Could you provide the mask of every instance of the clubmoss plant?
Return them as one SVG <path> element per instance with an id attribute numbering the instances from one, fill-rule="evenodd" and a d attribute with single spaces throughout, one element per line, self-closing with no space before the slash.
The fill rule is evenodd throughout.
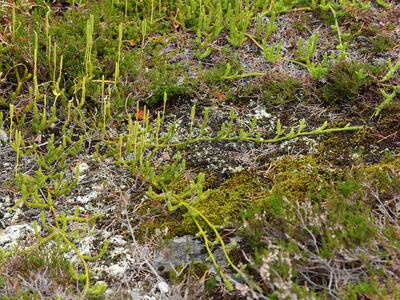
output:
<path id="1" fill-rule="evenodd" d="M 260 289 L 257 284 L 238 268 L 236 266 L 232 261 L 227 251 L 227 248 L 216 226 L 210 222 L 206 216 L 200 211 L 189 203 L 185 198 L 195 193 L 199 199 L 205 196 L 203 189 L 204 175 L 200 174 L 198 177 L 197 183 L 191 183 L 189 187 L 180 194 L 175 195 L 169 191 L 167 194 L 157 194 L 151 188 L 148 192 L 149 196 L 154 199 L 167 201 L 169 211 L 172 212 L 182 207 L 186 208 L 192 218 L 198 229 L 198 235 L 203 239 L 208 255 L 218 272 L 225 285 L 229 290 L 233 290 L 233 285 L 230 279 L 226 276 L 211 250 L 211 246 L 218 244 L 221 246 L 224 256 L 229 266 L 237 273 L 238 277 L 244 280 L 253 288 L 260 291 Z M 215 240 L 211 241 L 208 237 L 206 230 L 199 221 L 207 223 L 207 226 L 215 236 Z"/>
<path id="2" fill-rule="evenodd" d="M 328 5 L 329 9 L 332 13 L 334 20 L 335 24 L 330 27 L 337 33 L 339 43 L 337 46 L 338 51 L 339 49 L 339 53 L 338 58 L 341 59 L 346 58 L 347 56 L 346 50 L 348 46 L 346 42 L 343 41 L 342 34 L 341 30 L 339 25 L 338 18 L 337 14 L 333 6 L 329 3 Z"/>
<path id="3" fill-rule="evenodd" d="M 399 91 L 400 91 L 400 87 L 396 87 L 390 94 L 385 91 L 384 89 L 380 89 L 381 94 L 384 100 L 377 106 L 373 115 L 373 117 L 376 117 L 380 115 L 383 109 L 393 103 L 394 99 Z"/>
<path id="4" fill-rule="evenodd" d="M 12 11 L 11 16 L 12 20 L 11 25 L 12 23 L 11 29 L 12 33 L 12 37 L 15 38 L 17 29 L 17 24 L 16 26 L 17 21 L 16 12 L 16 4 L 13 4 L 12 7 Z"/>
<path id="5" fill-rule="evenodd" d="M 389 3 L 383 0 L 376 0 L 377 3 L 382 7 L 387 9 L 392 7 L 393 6 Z"/>
<path id="6" fill-rule="evenodd" d="M 319 36 L 318 32 L 316 32 L 308 39 L 307 44 L 308 45 L 304 45 L 304 43 L 303 39 L 299 39 L 297 43 L 297 49 L 295 53 L 296 59 L 301 62 L 305 63 L 309 63 L 316 52 L 319 38 Z"/>
<path id="7" fill-rule="evenodd" d="M 306 64 L 306 67 L 308 71 L 312 76 L 314 78 L 318 80 L 320 80 L 327 75 L 330 69 L 329 68 L 329 64 L 328 57 L 326 53 L 324 53 L 322 62 L 320 63 L 315 63 L 308 60 Z"/>
<path id="8" fill-rule="evenodd" d="M 393 76 L 400 68 L 400 57 L 394 66 L 391 60 L 392 59 L 388 59 L 387 63 L 389 68 L 387 72 L 384 76 L 380 81 L 383 82 L 389 81 Z"/>
<path id="9" fill-rule="evenodd" d="M 10 119 L 9 132 L 9 139 L 10 143 L 12 140 L 12 138 L 14 131 L 13 132 L 14 127 L 13 129 L 14 121 L 14 114 L 15 108 L 13 104 L 10 104 L 9 110 L 10 112 L 9 121 Z"/>
<path id="10" fill-rule="evenodd" d="M 319 36 L 317 32 L 309 38 L 307 42 L 307 46 L 304 46 L 302 38 L 297 42 L 297 50 L 295 54 L 297 59 L 298 60 L 288 60 L 290 61 L 303 66 L 307 69 L 311 76 L 317 80 L 321 80 L 322 78 L 326 76 L 329 71 L 329 64 L 327 52 L 323 54 L 323 60 L 320 62 L 313 62 L 312 58 L 315 54 L 317 47 Z M 334 59 L 334 55 L 332 52 L 331 59 L 332 60 Z"/>
<path id="11" fill-rule="evenodd" d="M 235 7 L 229 6 L 227 16 L 230 20 L 229 35 L 226 39 L 235 47 L 239 47 L 246 39 L 246 34 L 250 21 L 252 17 L 252 12 L 249 6 L 244 7 L 243 9 L 241 0 L 236 0 L 233 5 Z"/>
<path id="12" fill-rule="evenodd" d="M 14 150 L 16 153 L 15 173 L 16 174 L 18 174 L 20 158 L 22 154 L 21 147 L 23 144 L 22 135 L 21 131 L 17 130 L 15 130 L 15 136 L 13 141 L 14 141 L 11 145 Z"/>
<path id="13" fill-rule="evenodd" d="M 58 197 L 69 193 L 77 184 L 79 177 L 79 168 L 77 168 L 74 181 L 65 180 L 62 172 L 56 172 L 57 168 L 53 169 L 52 164 L 60 166 L 63 164 L 68 156 L 76 156 L 76 151 L 80 151 L 81 143 L 77 148 L 74 146 L 65 151 L 66 138 L 63 139 L 63 144 L 58 147 L 54 147 L 54 142 L 49 142 L 47 146 L 49 153 L 38 160 L 41 167 L 33 176 L 18 173 L 20 149 L 23 144 L 21 133 L 17 129 L 13 146 L 17 154 L 16 173 L 16 181 L 21 193 L 21 198 L 17 200 L 13 208 L 14 209 L 23 204 L 30 208 L 42 209 L 41 220 L 41 228 L 49 233 L 44 237 L 35 222 L 34 227 L 38 240 L 36 243 L 23 251 L 28 254 L 32 251 L 51 242 L 56 244 L 59 250 L 64 253 L 71 250 L 75 252 L 81 263 L 83 268 L 83 274 L 78 274 L 70 264 L 70 274 L 74 280 L 85 283 L 82 292 L 83 297 L 87 292 L 92 292 L 90 284 L 90 274 L 87 262 L 99 259 L 105 252 L 107 248 L 107 241 L 105 241 L 98 255 L 94 257 L 90 256 L 82 255 L 80 251 L 75 245 L 73 240 L 80 238 L 85 233 L 87 224 L 95 221 L 100 216 L 84 217 L 79 217 L 79 209 L 77 208 L 72 216 L 67 216 L 64 212 L 58 213 L 55 204 L 53 200 L 53 196 Z M 52 225 L 48 225 L 46 219 L 44 210 L 52 212 L 54 219 Z M 72 232 L 68 224 L 73 222 L 82 225 L 80 231 L 76 229 Z M 47 197 L 41 190 L 47 190 Z M 48 170 L 46 175 L 42 170 Z"/>
<path id="14" fill-rule="evenodd" d="M 265 30 L 264 39 L 267 40 L 268 40 L 273 33 L 277 28 L 276 21 L 276 15 L 275 11 L 272 11 L 271 15 L 268 21 L 265 25 Z M 261 35 L 261 27 L 260 20 L 258 17 L 257 22 L 257 32 L 260 37 Z M 258 16 L 260 16 L 259 14 Z"/>
<path id="15" fill-rule="evenodd" d="M 88 78 L 92 78 L 93 76 L 92 54 L 93 44 L 94 23 L 94 16 L 90 14 L 89 20 L 87 20 L 86 29 L 86 38 L 85 59 L 84 57 L 85 65 L 85 74 Z"/>
<path id="16" fill-rule="evenodd" d="M 270 63 L 276 63 L 282 56 L 281 50 L 283 42 L 282 40 L 277 43 L 274 43 L 270 45 L 268 45 L 266 39 L 263 39 L 263 55 L 266 60 Z"/>
<path id="17" fill-rule="evenodd" d="M 39 97 L 39 92 L 38 81 L 37 72 L 38 54 L 38 46 L 39 48 L 38 39 L 38 35 L 36 31 L 34 33 L 34 66 L 33 77 L 34 91 L 35 99 L 38 99 Z"/>
<path id="18" fill-rule="evenodd" d="M 29 73 L 27 68 L 24 68 L 24 70 L 22 76 L 21 75 L 18 67 L 16 65 L 14 68 L 17 81 L 17 85 L 14 92 L 11 94 L 10 99 L 11 101 L 9 102 L 12 102 L 16 100 L 20 93 L 24 83 L 31 79 L 32 75 L 33 74 Z"/>
<path id="19" fill-rule="evenodd" d="M 133 177 L 141 188 L 135 191 L 127 210 L 128 214 L 140 197 L 146 209 L 157 202 L 165 220 L 164 228 L 179 220 L 200 238 L 221 282 L 217 289 L 215 278 L 208 280 L 215 296 L 266 298 L 293 297 L 302 298 L 345 298 L 349 295 L 361 298 L 382 290 L 370 287 L 396 281 L 390 258 L 396 257 L 397 234 L 393 195 L 398 194 L 398 164 L 381 162 L 362 167 L 363 161 L 378 162 L 384 151 L 388 157 L 397 155 L 396 136 L 397 116 L 398 80 L 399 62 L 387 61 L 387 69 L 354 60 L 347 54 L 349 37 L 344 30 L 348 25 L 361 33 L 367 19 L 372 18 L 389 37 L 395 35 L 395 24 L 389 24 L 386 17 L 378 21 L 377 16 L 388 12 L 374 4 L 372 12 L 368 1 L 288 0 L 216 0 L 136 1 L 107 0 L 101 1 L 40 1 L 35 5 L 28 1 L 16 1 L 6 4 L 0 14 L 0 125 L 7 133 L 8 145 L 14 152 L 15 169 L 1 173 L 16 199 L 14 208 L 40 210 L 40 225 L 35 223 L 36 241 L 22 252 L 29 255 L 52 247 L 62 255 L 76 258 L 67 268 L 70 281 L 75 281 L 82 298 L 100 298 L 107 286 L 91 282 L 90 262 L 105 254 L 107 241 L 98 249 L 100 254 L 84 255 L 78 247 L 80 240 L 91 232 L 101 215 L 79 215 L 79 207 L 70 207 L 65 198 L 80 192 L 82 180 L 79 169 L 71 167 L 71 162 L 92 156 Z M 196 162 L 185 160 L 193 148 L 214 143 L 232 147 L 236 152 L 253 151 L 246 165 L 252 165 L 250 175 L 236 174 L 225 181 L 227 173 L 203 174 Z M 260 193 L 254 195 L 254 184 L 235 190 L 229 183 L 254 179 L 256 174 L 266 182 Z M 387 51 L 388 40 L 379 38 L 377 29 L 367 36 L 369 43 L 376 40 L 377 51 Z M 296 43 L 298 29 L 279 25 L 308 20 L 300 32 L 309 38 L 299 39 L 295 53 L 291 52 Z M 317 151 L 313 156 L 275 159 L 280 153 Z M 281 143 L 267 159 L 254 153 L 265 152 L 260 144 Z M 379 89 L 383 98 L 370 120 L 372 98 Z M 242 229 L 244 239 L 233 247 L 226 241 Z M 263 56 L 271 64 L 280 61 L 272 76 L 264 69 Z M 287 74 L 299 74 L 293 63 L 308 71 L 315 81 L 304 73 L 295 80 Z M 232 106 L 225 119 L 214 116 L 228 105 Z M 247 51 L 247 38 L 258 47 L 258 51 Z M 351 42 L 352 51 L 360 52 L 358 39 Z M 332 26 L 330 31 L 316 23 L 319 19 Z M 258 108 L 272 110 L 258 119 Z M 345 119 L 339 121 L 336 112 L 339 108 Z M 321 142 L 324 146 L 312 148 L 309 143 Z M 335 121 L 332 126 L 326 121 L 328 114 Z M 2 259 L 19 253 L 10 250 Z M 227 219 L 221 211 L 236 216 Z M 378 0 L 377 4 L 388 7 L 388 3 Z M 375 52 L 368 56 L 375 64 Z M 322 163 L 332 156 L 328 167 Z M 0 275 L 0 294 L 4 282 Z M 325 137 L 335 133 L 344 133 L 339 136 Z M 369 124 L 365 128 L 353 124 Z"/>

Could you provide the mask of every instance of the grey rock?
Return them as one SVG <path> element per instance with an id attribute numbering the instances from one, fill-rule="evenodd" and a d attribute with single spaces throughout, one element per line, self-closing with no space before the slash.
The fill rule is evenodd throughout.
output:
<path id="1" fill-rule="evenodd" d="M 33 228 L 30 225 L 26 224 L 19 224 L 17 225 L 13 225 L 8 227 L 4 230 L 0 230 L 0 246 L 3 247 L 10 247 L 16 244 L 18 240 L 24 237 L 28 234 L 33 234 L 34 232 Z"/>
<path id="2" fill-rule="evenodd" d="M 192 236 L 187 235 L 180 237 L 176 237 L 171 240 L 171 244 L 160 251 L 155 256 L 154 263 L 156 268 L 160 270 L 167 271 L 171 270 L 176 267 L 180 265 L 198 261 L 205 261 L 208 256 L 204 251 L 204 246 L 201 240 L 197 239 Z"/>
<path id="3" fill-rule="evenodd" d="M 6 143 L 8 142 L 8 137 L 7 133 L 3 130 L 0 129 L 0 142 L 5 144 Z"/>

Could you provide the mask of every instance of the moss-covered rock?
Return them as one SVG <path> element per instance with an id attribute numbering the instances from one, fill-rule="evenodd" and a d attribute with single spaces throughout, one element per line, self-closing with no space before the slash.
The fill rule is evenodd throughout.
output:
<path id="1" fill-rule="evenodd" d="M 224 182 L 218 187 L 207 190 L 207 196 L 190 203 L 194 208 L 198 210 L 214 225 L 218 227 L 225 225 L 232 221 L 236 220 L 239 216 L 257 200 L 265 197 L 268 192 L 268 186 L 261 178 L 244 173 L 233 176 Z M 168 212 L 166 207 L 159 202 L 155 203 L 149 201 L 145 206 L 140 209 L 139 214 L 149 216 L 143 220 L 139 229 L 139 236 L 143 236 L 147 234 L 151 234 L 158 230 L 161 232 L 167 232 L 167 237 L 181 236 L 187 234 L 196 234 L 198 230 L 190 214 L 184 208 L 180 208 L 176 211 L 172 213 Z M 200 224 L 204 226 L 205 230 L 209 230 L 205 222 L 198 218 Z M 183 183 L 177 183 L 177 190 L 182 189 Z"/>
<path id="2" fill-rule="evenodd" d="M 305 156 L 296 158 L 285 156 L 275 162 L 273 174 L 269 175 L 273 182 L 273 186 L 271 190 L 271 194 L 285 196 L 291 201 L 303 201 L 306 197 L 308 192 L 317 187 L 319 183 L 323 180 L 323 173 L 327 170 L 321 165 L 318 162 L 313 156 Z"/>
<path id="3" fill-rule="evenodd" d="M 264 197 L 268 194 L 268 189 L 265 182 L 264 182 L 259 178 L 246 173 L 242 173 L 234 176 L 222 183 L 220 187 L 209 190 L 207 197 L 194 202 L 192 205 L 202 213 L 213 224 L 217 226 L 222 226 L 232 221 L 236 220 L 245 209 L 250 207 L 256 200 Z M 185 214 L 183 225 L 193 232 L 196 232 L 196 227 L 190 215 Z"/>

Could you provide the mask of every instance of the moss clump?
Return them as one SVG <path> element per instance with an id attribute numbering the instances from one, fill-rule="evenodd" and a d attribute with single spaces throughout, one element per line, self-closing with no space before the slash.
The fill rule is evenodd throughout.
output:
<path id="1" fill-rule="evenodd" d="M 268 82 L 266 85 L 262 95 L 262 99 L 269 104 L 280 104 L 290 102 L 291 100 L 295 100 L 295 95 L 299 92 L 301 88 L 301 84 L 299 80 L 290 76 L 289 78 L 281 80 L 273 81 Z"/>
<path id="2" fill-rule="evenodd" d="M 227 180 L 218 187 L 214 189 L 208 189 L 208 196 L 204 199 L 194 201 L 191 205 L 197 209 L 212 223 L 217 226 L 222 226 L 233 220 L 241 214 L 245 209 L 249 207 L 258 199 L 265 197 L 267 193 L 267 188 L 265 183 L 259 178 L 243 173 L 234 176 Z M 161 203 L 156 201 L 149 201 L 137 212 L 143 217 L 138 232 L 138 238 L 141 239 L 150 234 L 154 234 L 156 230 L 166 233 L 167 238 L 189 234 L 195 234 L 198 230 L 191 217 L 184 208 L 180 208 L 172 213 Z M 185 182 L 183 181 L 176 184 L 176 191 L 183 190 Z M 206 182 L 206 188 L 213 184 L 215 177 L 211 176 Z M 208 230 L 207 225 L 199 219 L 201 224 Z"/>
<path id="3" fill-rule="evenodd" d="M 329 185 L 331 174 L 323 165 L 319 164 L 315 157 L 308 155 L 309 156 L 295 157 L 285 156 L 275 162 L 270 171 L 265 177 L 272 182 L 272 186 L 268 193 L 258 199 L 247 212 L 245 216 L 246 223 L 251 229 L 242 231 L 244 237 L 251 248 L 264 247 L 266 242 L 261 240 L 266 228 L 273 228 L 273 236 L 281 238 L 285 235 L 301 235 L 302 229 L 301 224 L 298 223 L 297 209 L 305 204 L 318 206 L 325 193 L 325 187 Z"/>
<path id="4" fill-rule="evenodd" d="M 362 36 L 366 43 L 361 50 L 362 50 L 363 54 L 371 55 L 375 55 L 383 53 L 391 49 L 396 43 L 394 39 L 390 36 L 384 33 L 382 33 L 382 29 L 378 27 L 372 26 L 363 27 L 358 26 L 358 27 L 352 26 L 358 31 L 352 36 Z"/>
<path id="5" fill-rule="evenodd" d="M 399 186 L 400 159 L 394 159 L 370 165 L 360 165 L 354 169 L 350 168 L 328 170 L 310 155 L 298 158 L 284 157 L 278 161 L 268 176 L 274 182 L 269 194 L 255 202 L 248 211 L 245 217 L 245 223 L 241 234 L 250 252 L 257 250 L 261 251 L 268 245 L 264 242 L 272 237 L 276 242 L 284 245 L 292 239 L 303 245 L 310 244 L 310 233 L 304 230 L 305 225 L 315 235 L 321 255 L 325 257 L 331 257 L 335 255 L 336 249 L 351 248 L 357 245 L 366 245 L 377 236 L 379 231 L 373 221 L 373 210 L 376 205 L 374 198 L 366 187 L 371 187 L 380 192 L 381 197 L 389 199 L 399 192 Z M 387 229 L 388 236 L 393 237 L 391 230 Z M 300 252 L 296 245 L 294 252 Z"/>
<path id="6" fill-rule="evenodd" d="M 369 39 L 369 42 L 371 46 L 373 53 L 378 54 L 383 53 L 387 51 L 392 48 L 395 44 L 394 40 L 390 37 L 386 35 L 378 35 L 374 37 Z"/>
<path id="7" fill-rule="evenodd" d="M 266 105 L 275 104 L 284 104 L 292 101 L 293 100 L 298 100 L 300 93 L 303 89 L 302 83 L 297 79 L 293 77 L 288 77 L 284 75 L 272 75 L 270 76 L 261 78 L 252 84 L 241 87 L 236 94 L 240 98 L 250 98 L 261 99 Z"/>
<path id="8" fill-rule="evenodd" d="M 381 134 L 382 135 L 386 136 L 388 135 L 395 134 L 400 126 L 400 102 L 394 102 L 394 103 L 387 107 L 385 109 L 382 113 L 382 115 L 376 125 L 376 132 Z M 388 142 L 392 141 L 396 141 L 396 140 L 395 136 L 393 139 L 385 139 L 384 141 Z"/>
<path id="9" fill-rule="evenodd" d="M 257 200 L 266 196 L 268 192 L 266 184 L 259 178 L 246 173 L 242 173 L 234 176 L 226 181 L 218 188 L 209 190 L 209 194 L 206 198 L 195 201 L 192 205 L 205 215 L 211 223 L 217 226 L 222 226 L 234 220 Z M 185 213 L 183 225 L 193 233 L 197 232 L 197 229 L 190 215 L 186 214 Z M 200 222 L 204 225 L 207 227 L 203 222 Z"/>
<path id="10" fill-rule="evenodd" d="M 322 180 L 321 176 L 319 176 L 321 169 L 314 157 L 310 156 L 305 156 L 296 159 L 286 156 L 277 161 L 274 169 L 275 171 L 271 179 L 273 180 L 274 184 L 271 190 L 271 193 L 276 195 L 285 196 L 290 201 L 301 201 L 305 199 L 308 192 Z"/>
<path id="11" fill-rule="evenodd" d="M 140 242 L 145 241 L 148 237 L 152 235 L 157 234 L 157 232 L 164 234 L 166 238 L 171 238 L 175 236 L 181 236 L 187 234 L 187 230 L 182 225 L 182 215 L 187 211 L 184 209 L 179 209 L 172 213 L 169 212 L 166 206 L 159 202 L 155 201 L 148 201 L 136 212 L 142 217 L 139 221 L 137 233 L 137 237 Z"/>
<path id="12" fill-rule="evenodd" d="M 370 65 L 355 61 L 340 61 L 333 65 L 327 77 L 327 84 L 321 88 L 322 93 L 322 97 L 326 102 L 334 104 L 344 103 L 342 101 L 348 101 L 355 100 L 359 94 L 362 88 L 366 87 L 372 83 L 372 78 L 367 74 L 371 73 L 373 74 L 378 71 Z"/>
<path id="13" fill-rule="evenodd" d="M 365 136 L 366 132 L 361 132 L 354 136 L 345 135 L 337 136 L 333 136 L 328 138 L 321 143 L 318 147 L 318 159 L 321 161 L 325 161 L 336 166 L 348 166 L 354 163 L 355 158 L 359 157 L 359 155 L 365 152 L 365 148 L 369 145 L 365 145 Z M 372 155 L 371 151 L 369 154 Z"/>
<path id="14" fill-rule="evenodd" d="M 364 180 L 368 181 L 370 187 L 377 190 L 382 193 L 392 192 L 394 188 L 398 190 L 400 189 L 398 185 L 400 178 L 400 157 L 391 161 L 384 161 L 376 164 L 364 166 L 359 172 L 359 176 L 364 178 Z"/>

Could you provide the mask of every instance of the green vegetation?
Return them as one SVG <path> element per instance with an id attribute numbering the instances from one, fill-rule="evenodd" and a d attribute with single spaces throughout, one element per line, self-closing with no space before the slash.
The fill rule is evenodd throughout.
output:
<path id="1" fill-rule="evenodd" d="M 0 299 L 82 298 L 87 299 L 119 298 L 132 292 L 121 283 L 137 281 L 141 293 L 176 293 L 181 296 L 198 289 L 197 297 L 235 298 L 244 297 L 282 299 L 355 299 L 372 297 L 394 299 L 400 297 L 398 269 L 400 160 L 399 128 L 400 124 L 400 53 L 396 43 L 400 6 L 393 1 L 335 0 L 248 0 L 132 1 L 112 0 L 24 1 L 2 1 L 0 12 L 0 169 L 0 218 L 0 259 Z M 198 237 L 205 259 L 175 262 L 173 270 L 158 274 L 152 253 L 166 249 L 164 241 L 188 235 Z M 169 285 L 168 291 L 158 285 L 165 282 Z"/>

